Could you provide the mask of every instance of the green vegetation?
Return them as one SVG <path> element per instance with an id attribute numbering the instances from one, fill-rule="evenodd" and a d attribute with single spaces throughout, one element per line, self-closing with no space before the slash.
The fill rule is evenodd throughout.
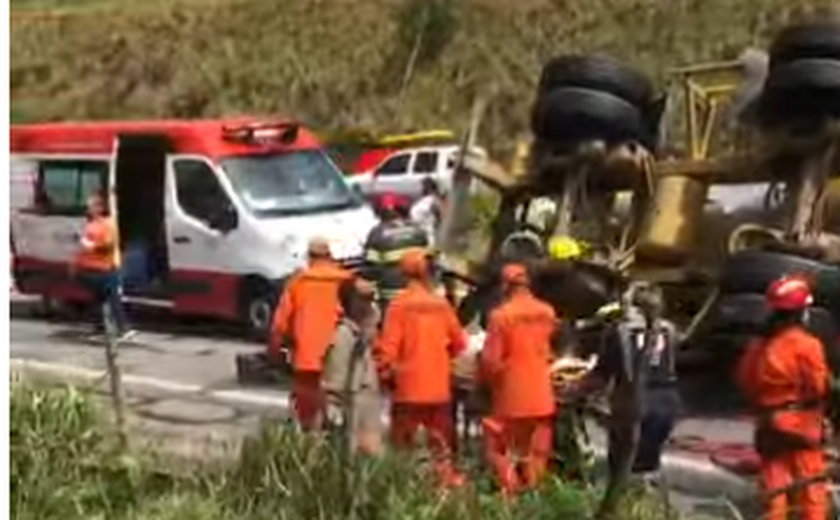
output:
<path id="1" fill-rule="evenodd" d="M 290 114 L 324 130 L 355 126 L 393 132 L 447 126 L 460 130 L 465 124 L 476 95 L 493 95 L 481 139 L 494 149 L 507 148 L 513 136 L 527 128 L 532 92 L 543 62 L 557 53 L 603 51 L 625 58 L 663 81 L 669 68 L 698 61 L 735 58 L 747 45 L 761 45 L 788 20 L 802 16 L 804 9 L 833 5 L 834 0 L 579 0 L 234 0 L 145 0 L 141 3 L 116 0 L 12 0 L 11 84 L 14 107 L 31 119 L 173 117 L 191 117 L 241 113 Z"/>
<path id="2" fill-rule="evenodd" d="M 379 460 L 346 458 L 323 441 L 304 438 L 279 427 L 266 427 L 259 437 L 246 441 L 239 458 L 228 463 L 209 463 L 172 472 L 162 473 L 151 454 L 116 455 L 94 403 L 84 392 L 71 388 L 47 389 L 14 382 L 11 400 L 11 517 L 20 520 L 128 519 L 133 520 L 269 520 L 351 519 L 490 520 L 585 518 L 593 503 L 593 493 L 552 480 L 540 491 L 507 505 L 497 495 L 468 489 L 444 494 L 432 485 L 422 461 L 405 461 L 392 456 Z M 651 520 L 663 518 L 656 503 L 638 495 L 624 508 L 627 520 Z M 477 489 L 486 489 L 485 482 L 477 482 Z"/>

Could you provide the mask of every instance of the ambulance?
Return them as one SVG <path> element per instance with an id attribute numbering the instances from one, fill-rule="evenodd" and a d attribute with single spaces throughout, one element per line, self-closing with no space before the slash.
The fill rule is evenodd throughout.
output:
<path id="1" fill-rule="evenodd" d="M 285 279 L 305 263 L 307 242 L 318 235 L 330 241 L 334 256 L 349 268 L 362 261 L 364 239 L 378 220 L 360 195 L 351 188 L 314 135 L 297 122 L 288 120 L 264 121 L 248 118 L 226 120 L 54 123 L 12 126 L 10 135 L 13 274 L 19 293 L 42 296 L 48 302 L 86 303 L 92 298 L 71 274 L 70 267 L 78 251 L 87 198 L 94 193 L 108 194 L 109 208 L 118 223 L 124 299 L 127 303 L 168 308 L 178 313 L 238 320 L 259 336 L 265 334 Z"/>

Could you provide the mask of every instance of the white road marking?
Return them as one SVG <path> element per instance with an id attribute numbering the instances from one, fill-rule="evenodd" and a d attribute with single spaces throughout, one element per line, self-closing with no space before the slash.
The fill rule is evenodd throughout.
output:
<path id="1" fill-rule="evenodd" d="M 196 385 L 150 377 L 130 374 L 123 374 L 122 383 L 128 387 L 142 387 L 154 389 L 176 394 L 185 394 L 209 397 L 218 401 L 287 409 L 290 405 L 290 394 L 285 391 L 276 391 L 273 395 L 237 390 L 213 390 Z M 52 363 L 18 358 L 11 358 L 10 363 L 11 372 L 17 370 L 68 377 L 90 382 L 98 382 L 105 376 L 105 372 L 101 370 L 94 370 L 66 364 Z"/>

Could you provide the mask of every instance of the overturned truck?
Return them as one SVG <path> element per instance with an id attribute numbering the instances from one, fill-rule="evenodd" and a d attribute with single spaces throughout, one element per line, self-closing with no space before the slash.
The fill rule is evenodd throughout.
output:
<path id="1" fill-rule="evenodd" d="M 832 21 L 791 26 L 778 34 L 767 51 L 749 50 L 736 61 L 676 69 L 667 88 L 659 91 L 648 77 L 622 62 L 603 55 L 559 56 L 544 65 L 531 116 L 532 139 L 520 146 L 518 160 L 508 169 L 482 158 L 462 156 L 440 242 L 446 269 L 470 288 L 458 298 L 462 321 L 469 322 L 493 306 L 497 268 L 510 259 L 527 262 L 534 271 L 537 292 L 568 319 L 586 320 L 607 303 L 616 301 L 629 280 L 655 281 L 667 292 L 669 317 L 682 328 L 686 351 L 704 352 L 695 362 L 716 364 L 732 359 L 765 316 L 763 292 L 770 281 L 786 273 L 810 275 L 817 297 L 808 325 L 827 345 L 837 340 L 840 314 L 840 23 Z M 498 192 L 500 200 L 488 240 L 480 248 L 467 239 L 474 178 Z"/>

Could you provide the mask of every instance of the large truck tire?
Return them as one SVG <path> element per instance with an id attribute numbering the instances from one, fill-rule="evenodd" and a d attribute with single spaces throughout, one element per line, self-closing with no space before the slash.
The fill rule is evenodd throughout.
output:
<path id="1" fill-rule="evenodd" d="M 751 334 L 756 332 L 765 321 L 769 313 L 763 294 L 746 293 L 744 294 L 728 294 L 721 296 L 715 304 L 708 323 L 709 328 L 716 333 L 739 334 Z"/>
<path id="2" fill-rule="evenodd" d="M 771 68 L 782 66 L 795 60 L 817 58 L 840 59 L 840 23 L 833 21 L 814 22 L 790 26 L 779 33 L 772 43 L 769 51 Z"/>
<path id="3" fill-rule="evenodd" d="M 707 367 L 715 366 L 719 368 L 726 367 L 727 370 L 731 370 L 753 337 L 753 334 L 722 331 L 718 332 L 710 330 L 694 339 L 686 346 L 686 351 L 706 353 L 707 359 L 703 361 Z"/>
<path id="4" fill-rule="evenodd" d="M 591 55 L 567 55 L 556 57 L 547 62 L 543 68 L 538 89 L 539 96 L 546 95 L 559 88 L 570 87 L 587 89 L 609 93 L 641 109 L 645 109 L 653 102 L 654 94 L 653 84 L 645 75 L 615 58 L 606 55 L 595 54 Z"/>
<path id="5" fill-rule="evenodd" d="M 723 336 L 748 337 L 758 334 L 770 313 L 770 309 L 766 305 L 764 296 L 760 294 L 738 294 L 721 297 L 706 325 L 707 335 L 719 338 Z M 815 306 L 808 309 L 805 320 L 805 328 L 821 341 L 827 347 L 833 345 L 836 341 L 840 331 L 835 313 L 823 307 Z"/>
<path id="6" fill-rule="evenodd" d="M 840 118 L 840 60 L 820 58 L 810 58 L 791 61 L 772 70 L 768 76 L 759 103 L 759 110 L 762 121 L 768 126 L 789 126 L 804 123 L 818 124 L 828 119 Z"/>
<path id="7" fill-rule="evenodd" d="M 752 293 L 763 294 L 773 281 L 785 275 L 802 274 L 811 277 L 815 298 L 815 304 L 832 309 L 840 307 L 840 266 L 826 264 L 809 259 L 782 253 L 763 251 L 745 251 L 729 256 L 724 263 L 719 284 L 722 294 Z"/>
<path id="8" fill-rule="evenodd" d="M 631 141 L 635 141 L 652 148 L 655 143 L 655 135 L 648 126 L 640 110 L 628 102 L 614 95 L 605 92 L 573 87 L 559 88 L 540 98 L 534 108 L 532 123 L 533 132 L 539 138 L 559 148 L 572 147 L 586 141 L 603 141 L 608 144 L 616 144 Z"/>

